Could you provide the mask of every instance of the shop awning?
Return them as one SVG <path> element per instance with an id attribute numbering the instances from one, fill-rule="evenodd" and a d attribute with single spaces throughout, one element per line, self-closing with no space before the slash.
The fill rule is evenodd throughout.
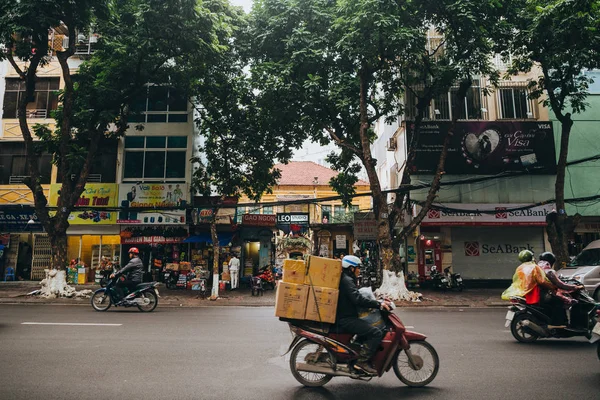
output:
<path id="1" fill-rule="evenodd" d="M 212 243 L 211 233 L 201 233 L 199 234 L 190 236 L 184 240 L 184 243 L 199 243 L 201 242 Z M 228 245 L 231 241 L 234 233 L 228 232 L 218 232 L 219 246 L 224 246 Z"/>

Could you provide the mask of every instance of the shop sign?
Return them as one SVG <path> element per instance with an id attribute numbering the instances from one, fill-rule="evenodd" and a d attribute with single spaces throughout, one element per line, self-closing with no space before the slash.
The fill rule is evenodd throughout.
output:
<path id="1" fill-rule="evenodd" d="M 41 224 L 38 220 L 33 207 L 24 207 L 23 209 L 15 210 L 0 210 L 0 230 L 10 231 L 14 230 L 19 231 L 38 231 L 42 228 Z M 28 222 L 33 219 L 34 223 L 30 224 Z"/>
<path id="2" fill-rule="evenodd" d="M 107 183 L 87 183 L 80 197 L 75 205 L 76 209 L 69 214 L 68 221 L 70 225 L 102 225 L 115 224 L 117 220 L 117 213 L 113 211 L 102 210 L 101 208 L 113 208 L 117 207 L 118 195 L 118 185 Z M 57 206 L 59 200 L 62 184 L 51 184 L 48 201 L 50 206 Z M 51 212 L 52 216 L 56 212 Z"/>
<path id="3" fill-rule="evenodd" d="M 339 249 L 346 249 L 346 235 L 336 235 L 336 248 Z"/>
<path id="4" fill-rule="evenodd" d="M 277 213 L 277 225 L 301 225 L 308 226 L 309 222 L 309 213 Z"/>
<path id="5" fill-rule="evenodd" d="M 193 208 L 191 215 L 192 221 L 194 225 L 211 223 L 213 214 L 213 208 Z M 235 208 L 219 208 L 217 214 L 215 222 L 217 224 L 230 224 L 230 218 L 233 218 L 235 215 Z"/>
<path id="6" fill-rule="evenodd" d="M 158 183 L 156 184 L 121 184 L 119 190 L 119 195 L 120 207 L 126 209 L 119 213 L 117 223 L 128 224 L 152 224 L 156 225 L 173 224 L 182 225 L 186 223 L 186 211 L 182 209 L 165 210 L 160 212 L 136 211 L 136 208 L 142 209 L 155 208 L 186 208 L 188 196 L 188 184 L 180 184 Z"/>
<path id="7" fill-rule="evenodd" d="M 121 244 L 170 244 L 181 243 L 187 238 L 183 237 L 174 237 L 152 236 L 140 236 L 138 237 L 133 237 L 127 238 L 121 237 Z"/>
<path id="8" fill-rule="evenodd" d="M 276 224 L 276 215 L 272 214 L 244 214 L 242 217 L 242 225 L 249 226 L 259 226 L 274 227 Z"/>
<path id="9" fill-rule="evenodd" d="M 416 254 L 415 247 L 414 245 L 410 245 L 408 246 L 407 247 L 407 262 L 410 263 L 414 263 L 416 258 Z"/>
<path id="10" fill-rule="evenodd" d="M 546 217 L 555 207 L 554 203 L 525 209 L 515 210 L 518 208 L 528 206 L 525 204 L 469 204 L 456 203 L 439 205 L 445 209 L 430 209 L 420 225 L 425 226 L 546 226 Z"/>
<path id="11" fill-rule="evenodd" d="M 541 174 L 556 174 L 555 146 L 552 122 L 506 121 L 470 121 L 468 122 L 457 122 L 449 145 L 445 168 L 446 174 L 495 174 L 507 171 L 524 171 Z M 424 123 L 421 129 L 412 173 L 421 173 L 430 174 L 435 172 L 447 133 L 453 124 L 449 120 Z M 409 136 L 412 132 L 413 126 L 409 126 Z"/>
<path id="12" fill-rule="evenodd" d="M 354 219 L 353 229 L 354 233 L 354 240 L 377 240 L 377 221 L 371 218 L 369 219 L 362 219 L 357 216 L 358 213 L 356 213 Z"/>

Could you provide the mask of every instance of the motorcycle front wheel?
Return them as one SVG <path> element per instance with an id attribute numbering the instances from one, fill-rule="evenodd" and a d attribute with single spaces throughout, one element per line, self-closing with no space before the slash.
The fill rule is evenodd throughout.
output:
<path id="1" fill-rule="evenodd" d="M 91 299 L 91 304 L 93 308 L 97 311 L 107 311 L 111 306 L 112 302 L 110 296 L 106 292 L 106 290 L 99 291 L 94 293 Z"/>
<path id="2" fill-rule="evenodd" d="M 511 323 L 511 332 L 514 338 L 518 341 L 522 343 L 530 343 L 536 341 L 539 337 L 535 334 L 530 331 L 527 327 L 523 325 L 523 321 L 529 320 L 531 319 L 527 313 L 518 313 L 515 314 Z"/>
<path id="3" fill-rule="evenodd" d="M 321 387 L 330 381 L 333 376 L 329 375 L 304 371 L 297 371 L 298 363 L 311 364 L 321 364 L 321 363 L 333 365 L 333 358 L 323 347 L 318 344 L 305 339 L 297 344 L 292 351 L 290 357 L 290 368 L 293 375 L 296 380 L 303 385 L 309 387 Z M 318 361 L 309 361 L 316 359 Z"/>
<path id="4" fill-rule="evenodd" d="M 428 385 L 437 375 L 439 368 L 439 357 L 436 351 L 432 345 L 425 341 L 415 341 L 410 343 L 410 349 L 414 363 L 411 363 L 405 351 L 401 351 L 396 355 L 393 366 L 395 373 L 399 380 L 408 386 L 413 387 L 422 387 Z"/>
<path id="5" fill-rule="evenodd" d="M 140 311 L 145 312 L 150 312 L 154 310 L 157 306 L 158 302 L 158 299 L 154 290 L 148 290 L 150 291 L 143 292 L 137 297 L 142 299 L 148 304 L 138 304 L 137 306 Z M 147 303 L 145 300 L 148 300 Z"/>

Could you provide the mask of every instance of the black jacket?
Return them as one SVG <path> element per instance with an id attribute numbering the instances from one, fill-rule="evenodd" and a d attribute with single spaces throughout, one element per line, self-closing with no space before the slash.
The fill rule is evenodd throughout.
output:
<path id="1" fill-rule="evenodd" d="M 139 257 L 133 257 L 127 265 L 117 272 L 117 275 L 127 274 L 126 278 L 130 281 L 138 282 L 142 282 L 143 280 L 144 267 L 142 262 Z"/>
<path id="2" fill-rule="evenodd" d="M 353 277 L 348 272 L 343 272 L 340 283 L 337 309 L 336 322 L 344 318 L 358 318 L 358 308 L 379 308 L 380 304 L 377 300 L 369 299 L 360 293 Z"/>

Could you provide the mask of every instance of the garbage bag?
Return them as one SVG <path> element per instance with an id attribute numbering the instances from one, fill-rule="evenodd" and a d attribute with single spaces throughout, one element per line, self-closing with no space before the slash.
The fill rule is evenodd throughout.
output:
<path id="1" fill-rule="evenodd" d="M 370 309 L 366 308 L 362 308 L 358 310 L 358 317 L 363 320 L 367 322 L 372 326 L 382 330 L 386 329 L 385 328 L 385 322 L 382 315 L 380 310 L 372 308 Z M 369 287 L 359 288 L 359 292 L 366 297 L 373 300 L 377 300 L 371 288 Z"/>

